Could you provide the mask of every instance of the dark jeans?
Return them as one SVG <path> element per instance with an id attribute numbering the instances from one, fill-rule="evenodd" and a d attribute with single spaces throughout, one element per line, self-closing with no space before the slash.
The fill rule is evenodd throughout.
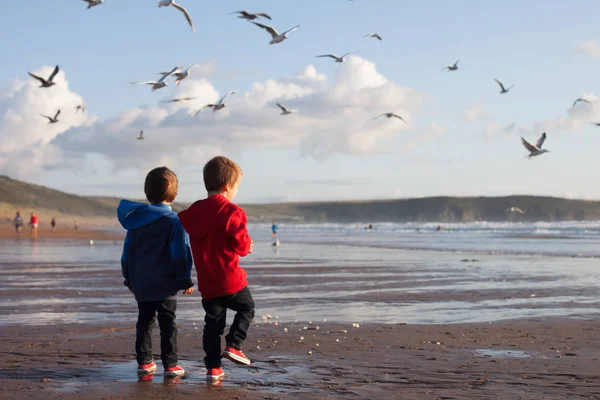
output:
<path id="1" fill-rule="evenodd" d="M 167 368 L 176 366 L 178 362 L 177 349 L 177 329 L 175 324 L 177 300 L 163 300 L 152 302 L 138 302 L 138 307 L 139 313 L 136 328 L 136 341 L 135 345 L 138 365 L 147 364 L 153 360 L 152 343 L 151 336 L 157 313 L 160 330 L 161 342 L 161 359 L 164 367 Z"/>
<path id="2" fill-rule="evenodd" d="M 254 301 L 248 288 L 247 287 L 233 294 L 221 297 L 202 300 L 202 304 L 206 313 L 203 337 L 203 347 L 206 354 L 204 361 L 207 369 L 220 367 L 222 355 L 221 350 L 221 336 L 223 335 L 226 323 L 226 313 L 228 308 L 236 312 L 234 320 L 226 337 L 226 341 L 227 345 L 239 350 L 247 335 L 247 331 L 255 315 L 254 306 Z"/>

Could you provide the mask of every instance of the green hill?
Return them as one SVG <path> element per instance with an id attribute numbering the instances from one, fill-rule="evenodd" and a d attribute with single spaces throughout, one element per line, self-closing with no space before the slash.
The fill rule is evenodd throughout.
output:
<path id="1" fill-rule="evenodd" d="M 250 221 L 261 221 L 268 222 L 272 220 L 306 222 L 465 222 L 476 221 L 558 221 L 581 220 L 600 220 L 600 201 L 588 201 L 536 196 L 510 196 L 506 197 L 435 197 L 410 199 L 366 201 L 254 204 L 242 205 L 246 211 Z M 56 212 L 65 215 L 87 217 L 105 217 L 114 218 L 119 199 L 112 197 L 87 197 L 74 195 L 12 179 L 0 175 L 0 210 L 10 215 L 16 208 L 44 210 L 48 213 Z M 524 215 L 506 213 L 506 209 L 514 206 L 518 207 L 525 211 Z M 188 205 L 175 202 L 172 209 L 179 211 Z"/>

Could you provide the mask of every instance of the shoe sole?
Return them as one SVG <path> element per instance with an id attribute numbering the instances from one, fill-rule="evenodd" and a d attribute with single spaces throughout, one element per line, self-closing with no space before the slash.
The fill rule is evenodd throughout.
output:
<path id="1" fill-rule="evenodd" d="M 240 357 L 235 354 L 225 351 L 223 354 L 223 356 L 235 363 L 237 364 L 244 365 L 251 365 L 251 361 L 249 359 Z"/>
<path id="2" fill-rule="evenodd" d="M 154 373 L 157 369 L 157 367 L 155 365 L 154 367 L 147 369 L 139 369 L 138 368 L 137 373 L 143 375 L 147 374 L 151 374 Z"/>
<path id="3" fill-rule="evenodd" d="M 182 371 L 165 371 L 164 374 L 166 376 L 183 376 L 185 374 L 185 370 L 180 370 Z"/>
<path id="4" fill-rule="evenodd" d="M 224 371 L 222 374 L 218 375 L 207 375 L 207 380 L 213 380 L 213 381 L 222 379 L 225 375 Z"/>

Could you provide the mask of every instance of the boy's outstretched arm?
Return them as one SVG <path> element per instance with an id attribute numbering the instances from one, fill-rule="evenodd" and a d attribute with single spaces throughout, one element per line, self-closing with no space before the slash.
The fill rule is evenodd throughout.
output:
<path id="1" fill-rule="evenodd" d="M 228 242 L 234 252 L 236 252 L 239 256 L 244 257 L 251 251 L 252 245 L 252 241 L 250 237 L 246 226 L 247 224 L 247 218 L 242 209 L 231 216 L 227 228 Z"/>
<path id="2" fill-rule="evenodd" d="M 131 289 L 131 285 L 129 279 L 129 241 L 130 235 L 128 231 L 124 241 L 123 253 L 121 259 L 122 273 L 124 280 L 124 285 Z"/>
<path id="3" fill-rule="evenodd" d="M 193 262 L 188 236 L 178 219 L 174 223 L 170 246 L 171 257 L 176 279 L 180 290 L 186 290 L 194 286 L 193 282 L 191 278 L 191 273 Z"/>

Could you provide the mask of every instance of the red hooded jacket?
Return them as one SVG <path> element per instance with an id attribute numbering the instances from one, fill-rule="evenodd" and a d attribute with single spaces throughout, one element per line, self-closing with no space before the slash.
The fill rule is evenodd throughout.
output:
<path id="1" fill-rule="evenodd" d="M 251 240 L 246 227 L 247 219 L 244 211 L 221 195 L 215 195 L 203 200 L 197 201 L 187 209 L 178 214 L 181 224 L 188 233 L 198 280 L 198 288 L 203 298 L 207 299 L 229 295 L 238 292 L 247 286 L 246 271 L 239 266 L 239 258 L 247 255 L 250 250 Z"/>

